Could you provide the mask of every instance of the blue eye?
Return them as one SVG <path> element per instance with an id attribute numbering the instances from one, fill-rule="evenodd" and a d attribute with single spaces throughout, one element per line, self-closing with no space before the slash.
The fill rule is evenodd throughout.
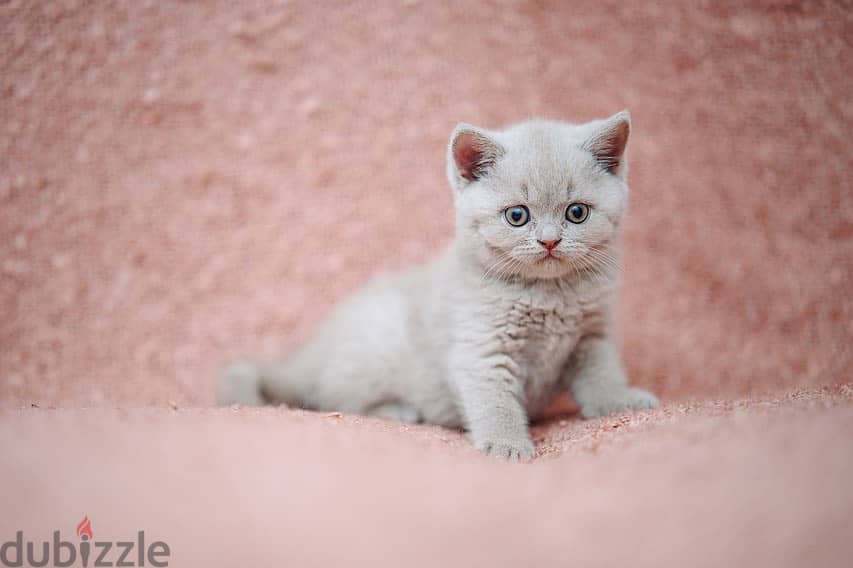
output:
<path id="1" fill-rule="evenodd" d="M 569 205 L 566 211 L 566 219 L 571 222 L 576 224 L 583 223 L 587 219 L 589 212 L 589 208 L 587 205 L 580 203 L 576 203 Z"/>
<path id="2" fill-rule="evenodd" d="M 505 218 L 512 226 L 519 227 L 524 225 L 529 221 L 530 215 L 527 207 L 519 205 L 507 208 L 504 213 Z"/>

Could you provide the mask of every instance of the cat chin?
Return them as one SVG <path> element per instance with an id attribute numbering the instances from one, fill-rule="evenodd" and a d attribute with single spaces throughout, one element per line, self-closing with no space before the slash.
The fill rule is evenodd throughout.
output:
<path id="1" fill-rule="evenodd" d="M 563 267 L 545 268 L 540 268 L 532 271 L 526 276 L 530 279 L 535 280 L 553 280 L 563 278 L 569 276 L 572 272 L 568 267 L 562 266 Z"/>
<path id="2" fill-rule="evenodd" d="M 540 259 L 525 265 L 525 269 L 523 270 L 521 275 L 525 278 L 533 280 L 542 280 L 562 278 L 572 274 L 572 265 L 567 259 L 553 258 Z"/>
<path id="3" fill-rule="evenodd" d="M 547 258 L 538 255 L 534 257 L 513 257 L 517 263 L 511 271 L 494 270 L 487 272 L 493 276 L 530 281 L 561 279 L 576 273 L 574 266 L 570 258 L 563 256 Z M 498 254 L 483 261 L 483 267 L 500 266 L 499 258 L 505 252 L 499 252 Z"/>

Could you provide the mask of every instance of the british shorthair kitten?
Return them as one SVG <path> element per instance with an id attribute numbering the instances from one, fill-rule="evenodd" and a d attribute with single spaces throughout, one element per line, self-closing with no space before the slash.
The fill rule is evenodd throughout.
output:
<path id="1" fill-rule="evenodd" d="M 628 198 L 625 151 L 630 131 L 630 114 L 622 111 L 608 118 L 579 125 L 534 119 L 497 132 L 460 123 L 453 132 L 448 149 L 448 176 L 455 197 L 456 237 L 447 250 L 429 264 L 379 278 L 338 305 L 309 342 L 278 363 L 235 362 L 226 369 L 219 400 L 226 404 L 284 403 L 310 409 L 361 414 L 465 428 L 474 446 L 487 454 L 515 460 L 535 455 L 527 424 L 538 417 L 562 390 L 570 390 L 586 418 L 658 406 L 654 394 L 628 385 L 611 329 L 613 300 L 619 283 L 618 237 Z"/>

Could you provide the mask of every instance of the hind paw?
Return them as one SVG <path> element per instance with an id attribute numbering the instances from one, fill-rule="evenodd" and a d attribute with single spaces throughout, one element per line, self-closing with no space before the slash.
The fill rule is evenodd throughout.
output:
<path id="1" fill-rule="evenodd" d="M 408 404 L 400 402 L 387 402 L 373 408 L 366 413 L 371 416 L 391 419 L 406 423 L 415 423 L 420 422 L 421 418 L 418 410 L 414 407 Z"/>

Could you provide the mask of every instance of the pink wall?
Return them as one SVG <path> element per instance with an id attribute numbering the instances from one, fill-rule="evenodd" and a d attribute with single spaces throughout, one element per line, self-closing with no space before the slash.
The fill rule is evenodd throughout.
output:
<path id="1" fill-rule="evenodd" d="M 318 3 L 206 2 L 9 2 L 0 10 L 0 404 L 210 404 L 216 370 L 229 357 L 248 354 L 273 355 L 305 338 L 330 304 L 377 271 L 424 260 L 449 241 L 452 221 L 450 194 L 444 178 L 444 143 L 457 120 L 494 127 L 532 116 L 585 120 L 628 108 L 633 114 L 632 215 L 626 231 L 622 330 L 629 369 L 636 383 L 656 389 L 664 398 L 719 397 L 836 383 L 851 375 L 853 219 L 850 84 L 849 11 L 831 2 L 794 3 L 754 2 L 739 11 L 717 3 L 533 2 L 469 2 L 349 3 L 331 9 Z"/>

